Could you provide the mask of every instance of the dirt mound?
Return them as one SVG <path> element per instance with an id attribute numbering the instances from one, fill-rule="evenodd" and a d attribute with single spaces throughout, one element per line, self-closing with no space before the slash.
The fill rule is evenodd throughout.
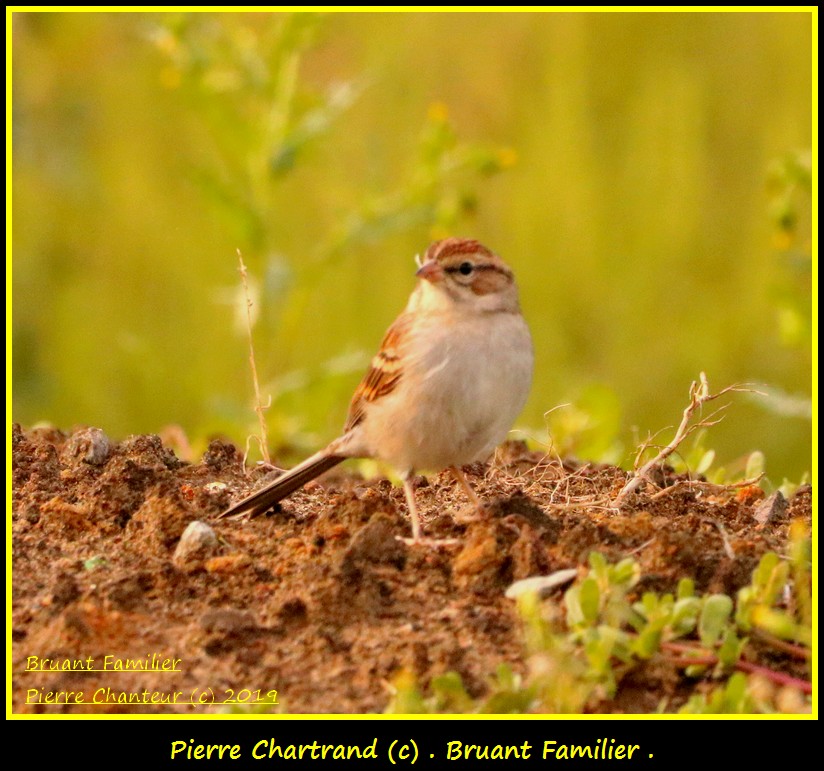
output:
<path id="1" fill-rule="evenodd" d="M 272 515 L 249 520 L 216 518 L 229 503 L 261 483 L 264 472 L 243 473 L 239 451 L 229 443 L 214 441 L 199 464 L 183 463 L 155 436 L 136 436 L 115 444 L 94 428 L 67 434 L 54 430 L 25 430 L 13 427 L 13 683 L 15 712 L 204 712 L 200 699 L 277 691 L 278 709 L 308 713 L 382 712 L 390 699 L 388 684 L 402 668 L 415 673 L 423 686 L 435 675 L 455 670 L 472 696 L 484 695 L 490 675 L 502 661 L 524 672 L 523 636 L 513 601 L 503 593 L 517 579 L 585 565 L 588 553 L 596 549 L 612 562 L 632 554 L 644 571 L 639 591 L 673 591 L 682 576 L 693 577 L 698 591 L 732 593 L 747 583 L 763 552 L 783 549 L 790 519 L 811 516 L 810 489 L 802 488 L 787 505 L 756 516 L 763 494 L 753 488 L 708 494 L 677 486 L 667 495 L 638 494 L 620 514 L 596 503 L 621 488 L 627 474 L 616 467 L 561 464 L 514 442 L 503 446 L 492 465 L 468 468 L 469 479 L 487 505 L 483 514 L 472 516 L 463 493 L 447 473 L 418 481 L 417 495 L 426 535 L 455 542 L 449 546 L 409 546 L 394 536 L 410 536 L 402 491 L 385 480 L 366 481 L 338 470 L 292 495 Z M 638 669 L 602 711 L 651 711 L 666 697 L 678 707 L 680 677 L 675 669 L 652 665 Z"/>

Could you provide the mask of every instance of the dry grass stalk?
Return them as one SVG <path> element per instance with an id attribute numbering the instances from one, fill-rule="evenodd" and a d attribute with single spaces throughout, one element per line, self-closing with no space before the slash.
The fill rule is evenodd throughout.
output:
<path id="1" fill-rule="evenodd" d="M 264 413 L 271 405 L 271 395 L 266 406 L 262 403 L 256 366 L 253 342 L 251 312 L 252 302 L 249 291 L 246 268 L 239 248 L 237 252 L 240 266 L 240 273 L 245 293 L 247 326 L 250 353 L 249 358 L 255 393 L 255 410 L 258 416 L 260 428 L 260 436 L 252 436 L 247 439 L 246 452 L 244 456 L 244 466 L 249 450 L 249 443 L 253 438 L 257 441 L 265 464 L 271 465 L 268 449 L 268 441 L 267 428 Z"/>

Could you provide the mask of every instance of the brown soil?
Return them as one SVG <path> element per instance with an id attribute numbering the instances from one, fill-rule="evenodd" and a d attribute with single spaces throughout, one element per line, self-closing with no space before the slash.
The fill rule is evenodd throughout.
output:
<path id="1" fill-rule="evenodd" d="M 51 429 L 24 430 L 13 428 L 13 712 L 205 712 L 216 708 L 186 705 L 26 704 L 51 692 L 96 691 L 182 693 L 182 702 L 209 688 L 221 699 L 227 689 L 277 690 L 280 708 L 297 713 L 375 713 L 386 709 L 392 680 L 403 668 L 414 672 L 423 687 L 435 674 L 458 671 L 471 695 L 482 696 L 498 663 L 525 672 L 522 630 L 513 602 L 503 594 L 514 580 L 585 565 L 589 551 L 598 550 L 613 562 L 631 554 L 643 568 L 639 591 L 672 591 L 681 577 L 692 576 L 699 591 L 733 593 L 746 582 L 764 551 L 784 551 L 789 520 L 811 517 L 810 487 L 803 488 L 764 525 L 755 521 L 754 510 L 764 495 L 756 488 L 696 492 L 679 486 L 653 499 L 654 488 L 638 494 L 620 514 L 597 506 L 570 507 L 562 504 L 614 496 L 627 477 L 618 467 L 558 463 L 513 442 L 500 449 L 493 466 L 467 469 L 470 480 L 487 505 L 485 515 L 468 522 L 465 496 L 447 473 L 419 481 L 417 496 L 427 536 L 458 541 L 454 546 L 408 546 L 394 537 L 411 534 L 402 492 L 384 479 L 366 482 L 347 472 L 334 472 L 287 498 L 279 512 L 252 520 L 216 518 L 227 505 L 261 483 L 265 470 L 244 474 L 236 447 L 214 440 L 198 465 L 183 462 L 155 436 L 136 436 L 110 446 L 102 434 L 83 430 L 70 435 Z M 597 706 L 599 712 L 651 712 L 665 699 L 673 710 L 696 685 L 663 661 L 653 660 L 624 679 L 615 700 Z M 144 660 L 153 653 L 180 661 L 177 672 L 25 671 L 30 656 L 59 661 L 93 658 L 98 669 L 106 656 Z M 211 525 L 219 540 L 182 559 L 174 554 L 182 532 L 195 519 Z M 788 657 L 769 649 L 760 656 L 772 669 L 805 676 Z M 658 482 L 670 487 L 677 478 L 668 472 Z"/>

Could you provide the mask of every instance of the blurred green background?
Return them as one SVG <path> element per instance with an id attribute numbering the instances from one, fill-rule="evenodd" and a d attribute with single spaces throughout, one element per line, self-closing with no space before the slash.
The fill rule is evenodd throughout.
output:
<path id="1" fill-rule="evenodd" d="M 414 256 L 434 238 L 450 234 L 476 237 L 500 253 L 516 270 L 538 360 L 532 396 L 518 425 L 534 444 L 582 457 L 630 463 L 639 440 L 680 420 L 690 382 L 704 369 L 715 388 L 741 381 L 759 383 L 769 397 L 735 395 L 725 421 L 702 439 L 728 469 L 741 470 L 750 451 L 763 450 L 770 479 L 798 479 L 811 465 L 810 159 L 812 111 L 811 13 L 573 13 L 388 13 L 286 14 L 15 13 L 13 19 L 13 418 L 23 423 L 97 424 L 116 438 L 180 425 L 197 451 L 212 434 L 225 433 L 241 444 L 256 429 L 237 249 L 249 266 L 257 363 L 264 395 L 271 395 L 270 444 L 283 455 L 315 448 L 338 434 L 353 390 L 372 352 L 413 287 Z"/>

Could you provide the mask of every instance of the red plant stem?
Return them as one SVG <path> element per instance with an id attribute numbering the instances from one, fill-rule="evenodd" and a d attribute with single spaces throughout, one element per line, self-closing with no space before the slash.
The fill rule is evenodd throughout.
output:
<path id="1" fill-rule="evenodd" d="M 709 656 L 702 658 L 697 657 L 693 658 L 689 657 L 681 658 L 666 658 L 667 661 L 677 667 L 702 666 L 713 666 L 718 663 L 718 659 L 713 656 Z"/>
<path id="2" fill-rule="evenodd" d="M 670 642 L 662 642 L 659 646 L 663 649 L 671 650 L 677 652 L 705 652 L 704 648 L 698 644 Z"/>
<path id="3" fill-rule="evenodd" d="M 759 674 L 769 679 L 778 684 L 790 686 L 798 689 L 807 694 L 811 694 L 812 690 L 812 684 L 806 681 L 744 661 L 738 661 L 734 667 L 738 670 L 754 674 Z"/>
<path id="4" fill-rule="evenodd" d="M 758 674 L 778 684 L 794 687 L 806 694 L 812 694 L 812 683 L 742 660 L 735 662 L 734 669 L 752 674 Z M 668 659 L 669 662 L 678 667 L 699 666 L 715 666 L 719 661 L 718 657 L 697 646 L 681 643 L 665 642 L 661 644 L 661 648 L 681 653 L 703 653 L 703 656 Z"/>
<path id="5" fill-rule="evenodd" d="M 808 660 L 811 658 L 811 652 L 809 648 L 782 640 L 760 630 L 756 630 L 755 636 L 760 640 L 766 644 L 772 646 L 781 651 L 797 658 Z"/>

